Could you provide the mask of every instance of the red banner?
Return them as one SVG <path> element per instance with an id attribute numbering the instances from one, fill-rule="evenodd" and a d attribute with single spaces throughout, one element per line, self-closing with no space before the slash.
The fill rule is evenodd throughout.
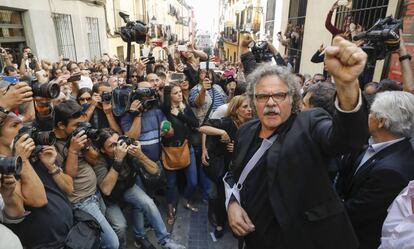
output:
<path id="1" fill-rule="evenodd" d="M 403 18 L 403 37 L 408 53 L 414 56 L 414 0 L 404 0 L 403 6 L 403 10 L 401 18 Z M 400 64 L 399 59 L 399 54 L 393 54 L 390 63 L 388 78 L 401 82 L 402 82 L 402 77 Z M 411 63 L 412 70 L 414 71 L 414 60 L 412 60 Z"/>

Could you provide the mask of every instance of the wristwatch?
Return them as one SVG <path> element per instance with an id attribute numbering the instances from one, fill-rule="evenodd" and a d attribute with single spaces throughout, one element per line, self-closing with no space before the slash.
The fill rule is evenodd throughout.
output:
<path id="1" fill-rule="evenodd" d="M 407 55 L 403 55 L 399 57 L 399 60 L 400 62 L 407 59 L 411 61 L 412 58 L 410 54 L 405 54 Z"/>
<path id="2" fill-rule="evenodd" d="M 8 114 L 9 112 L 9 110 L 5 108 L 0 106 L 0 112 L 5 113 L 3 114 Z"/>
<path id="3" fill-rule="evenodd" d="M 54 164 L 54 168 L 50 171 L 49 172 L 50 175 L 53 176 L 58 174 L 63 171 L 62 170 L 60 167 L 59 167 L 55 165 Z"/>

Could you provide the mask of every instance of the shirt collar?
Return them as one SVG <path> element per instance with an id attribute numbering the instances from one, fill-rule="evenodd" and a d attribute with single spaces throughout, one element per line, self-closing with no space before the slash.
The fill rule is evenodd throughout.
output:
<path id="1" fill-rule="evenodd" d="M 374 141 L 372 137 L 370 137 L 368 143 L 369 141 L 369 147 L 371 147 L 375 152 L 376 153 L 382 150 L 391 145 L 401 141 L 405 139 L 405 137 L 404 137 L 397 139 L 392 140 L 380 143 L 374 143 Z"/>

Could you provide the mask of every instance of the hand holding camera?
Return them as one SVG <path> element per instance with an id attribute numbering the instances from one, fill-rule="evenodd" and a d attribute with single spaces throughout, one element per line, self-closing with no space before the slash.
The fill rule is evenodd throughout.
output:
<path id="1" fill-rule="evenodd" d="M 112 106 L 111 102 L 102 102 L 102 108 L 105 114 L 111 114 L 112 112 Z"/>
<path id="2" fill-rule="evenodd" d="M 88 137 L 87 136 L 84 131 L 83 130 L 81 131 L 71 138 L 71 140 L 69 148 L 69 152 L 71 152 L 77 154 L 84 148 L 87 142 Z"/>
<path id="3" fill-rule="evenodd" d="M 43 146 L 42 150 L 39 155 L 39 158 L 40 160 L 48 170 L 50 170 L 52 169 L 54 165 L 56 160 L 57 154 L 56 150 L 54 146 Z"/>
<path id="4" fill-rule="evenodd" d="M 131 105 L 130 107 L 130 111 L 133 112 L 140 112 L 142 105 L 142 103 L 138 100 L 134 100 Z"/>
<path id="5" fill-rule="evenodd" d="M 35 148 L 35 143 L 33 139 L 28 136 L 30 135 L 26 134 L 22 135 L 17 141 L 15 146 L 16 154 L 22 158 L 22 160 L 29 160 L 30 157 L 32 152 Z"/>
<path id="6" fill-rule="evenodd" d="M 127 155 L 128 151 L 128 147 L 129 147 L 127 143 L 120 141 L 118 141 L 114 151 L 115 161 L 120 162 L 122 162 L 126 155 Z"/>
<path id="7" fill-rule="evenodd" d="M 0 180 L 1 178 L 0 185 L 0 193 L 3 198 L 6 199 L 13 196 L 14 191 L 16 186 L 17 181 L 13 175 L 0 175 Z"/>
<path id="8" fill-rule="evenodd" d="M 9 87 L 8 88 L 4 88 L 0 90 L 0 106 L 5 108 L 7 109 L 11 109 L 17 107 L 22 104 L 29 102 L 33 100 L 32 95 L 33 97 L 33 93 L 31 87 L 27 85 L 28 84 L 24 82 L 20 82 L 15 85 L 9 85 Z"/>
<path id="9" fill-rule="evenodd" d="M 91 99 L 92 101 L 91 100 L 91 105 L 92 105 L 96 106 L 97 104 L 102 102 L 102 100 L 101 96 L 97 94 L 93 94 Z"/>
<path id="10" fill-rule="evenodd" d="M 130 145 L 129 144 L 128 150 L 128 154 L 132 156 L 137 157 L 143 154 L 142 149 L 141 151 L 141 146 L 139 142 L 140 141 L 135 141 L 135 143 Z"/>

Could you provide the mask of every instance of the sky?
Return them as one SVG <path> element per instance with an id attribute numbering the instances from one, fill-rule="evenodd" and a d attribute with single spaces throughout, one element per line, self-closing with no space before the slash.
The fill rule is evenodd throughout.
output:
<path id="1" fill-rule="evenodd" d="M 197 23 L 197 29 L 207 30 L 211 31 L 212 21 L 212 17 L 218 15 L 217 10 L 218 12 L 218 4 L 219 0 L 186 0 L 186 1 L 189 5 L 194 7 L 194 12 Z"/>

